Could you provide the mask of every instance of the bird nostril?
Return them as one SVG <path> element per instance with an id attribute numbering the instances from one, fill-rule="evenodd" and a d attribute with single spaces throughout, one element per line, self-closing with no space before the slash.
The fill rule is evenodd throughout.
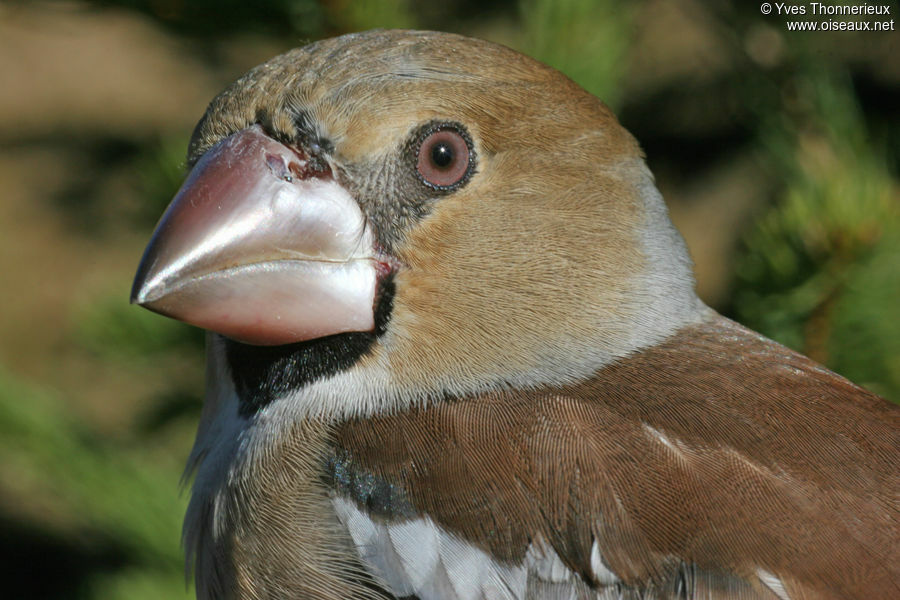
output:
<path id="1" fill-rule="evenodd" d="M 287 156 L 277 153 L 265 152 L 265 163 L 274 176 L 287 182 L 292 182 L 296 179 L 301 180 L 313 177 L 331 177 L 330 167 L 323 161 L 314 158 L 310 159 L 293 149 L 295 156 Z"/>
<path id="2" fill-rule="evenodd" d="M 278 178 L 289 182 L 293 181 L 292 171 L 295 175 L 299 169 L 299 165 L 295 171 L 293 162 L 291 165 L 286 165 L 283 157 L 270 153 L 266 153 L 265 158 L 266 163 L 272 173 Z"/>

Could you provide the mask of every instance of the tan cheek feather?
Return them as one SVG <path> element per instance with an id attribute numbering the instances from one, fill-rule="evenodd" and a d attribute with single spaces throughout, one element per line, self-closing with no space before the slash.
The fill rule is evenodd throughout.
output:
<path id="1" fill-rule="evenodd" d="M 627 314 L 639 309 L 628 300 L 632 296 L 631 275 L 642 272 L 644 259 L 637 244 L 639 216 L 628 196 L 634 193 L 624 182 L 610 178 L 603 191 L 623 201 L 613 203 L 591 195 L 586 189 L 557 187 L 558 198 L 549 201 L 530 192 L 530 181 L 522 180 L 521 191 L 497 196 L 493 179 L 504 177 L 503 170 L 520 168 L 513 157 L 496 166 L 498 171 L 459 194 L 441 199 L 432 216 L 411 234 L 400 257 L 410 268 L 398 275 L 393 324 L 401 332 L 391 353 L 414 358 L 415 363 L 396 364 L 397 369 L 413 368 L 422 373 L 443 373 L 454 367 L 476 377 L 508 368 L 529 369 L 552 352 L 566 353 L 591 343 L 601 352 L 616 353 L 616 339 L 626 334 L 617 327 L 627 328 Z"/>

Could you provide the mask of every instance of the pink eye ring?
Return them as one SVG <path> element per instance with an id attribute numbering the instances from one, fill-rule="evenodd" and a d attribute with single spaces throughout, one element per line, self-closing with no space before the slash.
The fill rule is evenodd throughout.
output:
<path id="1" fill-rule="evenodd" d="M 454 188 L 466 179 L 471 173 L 471 156 L 470 143 L 463 133 L 452 127 L 443 127 L 429 132 L 423 137 L 418 147 L 416 169 L 422 181 L 431 187 L 442 190 Z"/>

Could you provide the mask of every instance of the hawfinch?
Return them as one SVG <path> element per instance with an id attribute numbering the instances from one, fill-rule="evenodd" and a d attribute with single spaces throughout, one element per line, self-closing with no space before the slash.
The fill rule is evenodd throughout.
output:
<path id="1" fill-rule="evenodd" d="M 131 301 L 208 330 L 208 392 L 188 469 L 196 474 L 183 537 L 200 598 L 433 599 L 900 599 L 899 412 L 884 401 L 804 357 L 717 314 L 695 296 L 691 262 L 635 141 L 603 103 L 555 70 L 499 45 L 438 32 L 377 31 L 324 40 L 283 54 L 250 71 L 213 100 L 194 132 L 189 148 L 190 174 L 156 229 L 137 272 Z"/>

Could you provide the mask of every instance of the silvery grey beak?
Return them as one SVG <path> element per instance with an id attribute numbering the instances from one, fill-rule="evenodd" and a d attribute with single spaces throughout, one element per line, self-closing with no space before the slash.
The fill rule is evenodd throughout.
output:
<path id="1" fill-rule="evenodd" d="M 286 344 L 344 332 L 373 330 L 377 264 L 374 254 L 374 237 L 358 204 L 334 178 L 327 167 L 317 170 L 303 152 L 275 141 L 256 124 L 225 139 L 202 156 L 159 222 L 138 268 L 130 300 L 151 310 L 247 343 L 262 345 Z"/>

